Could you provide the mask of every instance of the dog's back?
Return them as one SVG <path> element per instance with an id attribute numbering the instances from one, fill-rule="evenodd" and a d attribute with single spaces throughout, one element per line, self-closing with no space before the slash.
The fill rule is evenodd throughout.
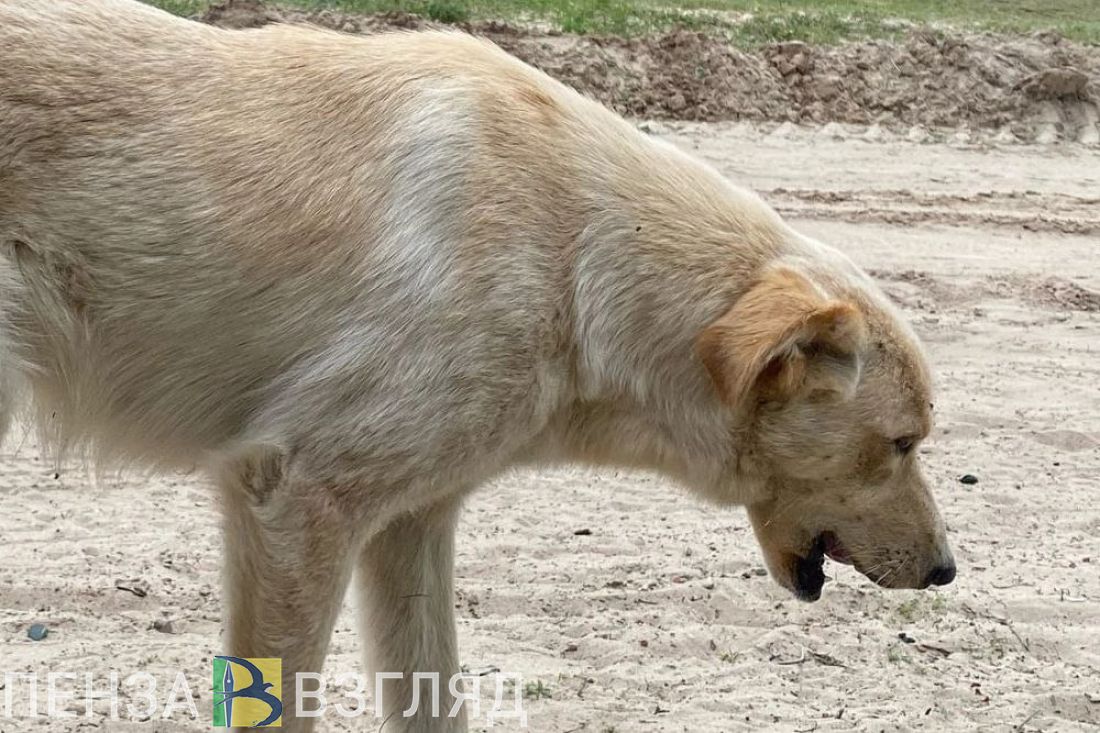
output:
<path id="1" fill-rule="evenodd" d="M 0 232 L 0 366 L 6 405 L 18 376 L 28 383 L 51 442 L 157 465 L 182 465 L 247 433 L 329 410 L 328 405 L 420 384 L 420 394 L 453 395 L 446 383 L 427 391 L 424 384 L 467 371 L 462 404 L 422 404 L 423 418 L 460 407 L 474 426 L 486 410 L 496 419 L 503 392 L 527 390 L 541 352 L 562 341 L 553 334 L 564 296 L 558 254 L 576 233 L 554 225 L 571 203 L 553 146 L 518 134 L 587 101 L 575 98 L 483 42 L 451 34 L 400 35 L 364 40 L 288 26 L 234 33 L 208 28 L 122 0 L 23 1 L 0 4 Z M 493 376 L 478 376 L 479 359 L 495 359 Z M 386 415 L 361 414 L 359 422 L 388 425 Z M 561 247 L 545 240 L 547 231 L 560 231 Z"/>
<path id="2" fill-rule="evenodd" d="M 669 454 L 643 405 L 661 404 L 672 433 L 696 434 L 698 415 L 721 420 L 704 374 L 691 358 L 693 330 L 707 322 L 761 263 L 795 240 L 774 212 L 709 169 L 484 41 L 453 33 L 401 33 L 362 38 L 287 25 L 234 33 L 185 21 L 128 0 L 0 3 L 0 268 L 17 287 L 5 290 L 1 365 L 27 382 L 49 443 L 159 467 L 189 465 L 241 443 L 276 443 L 281 451 L 322 455 L 321 463 L 367 465 L 397 485 L 463 468 L 453 481 L 469 485 L 511 463 L 565 454 L 610 461 L 600 448 L 617 432 L 631 433 L 630 462 Z M 577 422 L 569 410 L 580 401 L 612 406 Z"/>

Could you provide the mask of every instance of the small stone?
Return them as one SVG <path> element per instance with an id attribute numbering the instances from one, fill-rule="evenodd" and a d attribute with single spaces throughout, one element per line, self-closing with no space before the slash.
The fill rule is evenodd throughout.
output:
<path id="1" fill-rule="evenodd" d="M 709 578 L 703 581 L 702 586 L 704 589 L 711 590 L 715 588 L 715 582 L 713 578 Z"/>
<path id="2" fill-rule="evenodd" d="M 765 576 L 768 574 L 767 570 L 764 568 L 756 568 L 752 571 L 755 575 L 760 577 Z"/>
<path id="3" fill-rule="evenodd" d="M 971 474 L 964 474 L 959 478 L 959 482 L 966 485 L 973 485 L 978 483 L 979 479 L 975 475 Z"/>
<path id="4" fill-rule="evenodd" d="M 588 536 L 592 535 L 592 530 L 587 528 L 582 528 L 574 531 L 573 534 L 576 536 Z"/>
<path id="5" fill-rule="evenodd" d="M 153 629 L 158 632 L 168 634 L 175 634 L 174 621 L 167 619 L 156 619 L 153 623 Z"/>
<path id="6" fill-rule="evenodd" d="M 916 640 L 905 632 L 900 632 L 897 637 L 903 642 L 907 644 L 913 644 Z"/>
<path id="7" fill-rule="evenodd" d="M 568 643 L 565 649 L 565 653 L 572 653 L 578 651 L 578 645 L 574 643 Z"/>
<path id="8" fill-rule="evenodd" d="M 33 624 L 28 628 L 27 635 L 33 641 L 41 641 L 47 637 L 49 632 L 48 628 L 42 624 Z"/>

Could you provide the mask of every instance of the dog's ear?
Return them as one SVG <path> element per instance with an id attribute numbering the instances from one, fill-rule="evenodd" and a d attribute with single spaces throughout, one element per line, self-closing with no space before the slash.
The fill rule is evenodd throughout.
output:
<path id="1" fill-rule="evenodd" d="M 696 342 L 697 352 L 725 403 L 739 412 L 763 401 L 786 401 L 800 394 L 827 391 L 850 396 L 858 383 L 866 330 L 862 315 L 853 303 L 824 297 L 806 277 L 790 269 L 780 267 L 765 274 L 722 316 L 703 331 Z"/>

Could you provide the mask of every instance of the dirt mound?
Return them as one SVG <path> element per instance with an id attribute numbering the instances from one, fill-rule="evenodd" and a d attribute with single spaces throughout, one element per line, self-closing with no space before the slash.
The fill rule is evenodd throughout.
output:
<path id="1" fill-rule="evenodd" d="M 864 41 L 836 47 L 816 47 L 798 42 L 779 43 L 753 51 L 739 50 L 720 35 L 682 29 L 640 38 L 609 38 L 552 34 L 496 22 L 459 24 L 463 30 L 486 36 L 516 56 L 624 114 L 637 117 L 703 121 L 740 120 L 825 124 L 831 122 L 894 127 L 1001 129 L 1004 138 L 1052 142 L 1061 138 L 1099 143 L 1100 50 L 1072 43 L 1051 32 L 1028 37 L 947 34 L 917 29 L 900 42 Z M 403 12 L 361 17 L 327 10 L 297 11 L 275 9 L 255 0 L 231 0 L 207 11 L 201 20 L 229 27 L 252 27 L 277 20 L 307 22 L 350 33 L 442 26 Z"/>
<path id="2" fill-rule="evenodd" d="M 366 34 L 394 30 L 416 30 L 448 27 L 409 13 L 398 11 L 366 15 L 346 13 L 328 9 L 303 10 L 283 8 L 270 5 L 260 0 L 226 0 L 209 8 L 195 19 L 221 27 L 235 29 L 260 27 L 273 22 L 306 23 L 346 33 Z"/>
<path id="3" fill-rule="evenodd" d="M 258 0 L 231 0 L 212 7 L 203 14 L 201 19 L 205 22 L 225 28 L 239 29 L 260 27 L 269 23 L 280 21 L 280 14 L 268 8 Z"/>

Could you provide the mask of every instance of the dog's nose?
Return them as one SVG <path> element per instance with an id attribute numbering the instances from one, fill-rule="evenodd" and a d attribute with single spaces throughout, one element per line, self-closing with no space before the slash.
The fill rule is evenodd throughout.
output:
<path id="1" fill-rule="evenodd" d="M 934 585 L 941 586 L 950 584 L 955 579 L 956 573 L 956 567 L 953 562 L 934 567 L 925 580 L 925 585 Z"/>

